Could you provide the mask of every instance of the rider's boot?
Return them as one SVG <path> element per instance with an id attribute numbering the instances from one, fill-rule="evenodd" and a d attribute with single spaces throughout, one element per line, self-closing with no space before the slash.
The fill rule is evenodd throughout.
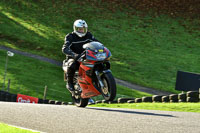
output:
<path id="1" fill-rule="evenodd" d="M 73 91 L 75 91 L 73 81 L 73 77 L 72 76 L 68 76 L 67 79 L 67 83 L 66 87 L 70 92 L 72 95 L 73 97 L 75 92 Z"/>

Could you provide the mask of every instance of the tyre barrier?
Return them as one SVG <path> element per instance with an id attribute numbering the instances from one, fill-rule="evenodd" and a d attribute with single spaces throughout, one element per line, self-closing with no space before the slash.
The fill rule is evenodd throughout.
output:
<path id="1" fill-rule="evenodd" d="M 128 100 L 127 103 L 135 103 L 135 100 Z"/>
<path id="2" fill-rule="evenodd" d="M 187 102 L 199 102 L 199 99 L 192 97 L 187 97 Z"/>
<path id="3" fill-rule="evenodd" d="M 38 99 L 38 103 L 41 104 L 49 104 L 49 101 L 51 100 L 45 99 L 46 100 L 42 99 Z"/>
<path id="4" fill-rule="evenodd" d="M 110 102 L 106 100 L 102 100 L 102 103 L 108 103 Z"/>
<path id="5" fill-rule="evenodd" d="M 64 102 L 62 102 L 61 105 L 68 105 L 68 103 Z"/>
<path id="6" fill-rule="evenodd" d="M 168 96 L 163 96 L 155 95 L 151 97 L 133 98 L 118 98 L 118 99 L 114 101 L 110 101 L 102 100 L 95 101 L 95 104 L 102 103 L 114 104 L 119 103 L 133 103 L 150 102 L 164 102 L 162 103 L 171 102 L 200 102 L 200 93 L 196 91 L 189 91 L 185 93 L 187 94 L 182 93 L 178 94 L 172 94 Z M 0 91 L 0 101 L 11 102 L 16 102 L 17 100 L 17 94 L 13 94 L 5 91 Z M 38 104 L 47 104 L 64 105 L 68 105 L 68 103 L 52 100 L 44 99 L 46 100 L 40 99 L 38 99 Z"/>
<path id="7" fill-rule="evenodd" d="M 41 104 L 49 104 L 49 100 L 48 99 L 42 100 L 44 99 L 38 99 L 38 103 Z"/>
<path id="8" fill-rule="evenodd" d="M 178 102 L 186 102 L 186 94 L 182 93 L 180 94 L 178 94 Z"/>
<path id="9" fill-rule="evenodd" d="M 4 91 L 0 91 L 0 101 L 12 102 L 16 102 L 17 96 L 16 94 L 12 94 L 8 92 Z"/>
<path id="10" fill-rule="evenodd" d="M 13 94 L 5 91 L 0 91 L 0 101 L 11 102 L 17 102 L 17 94 Z M 68 103 L 64 102 L 51 100 L 45 99 L 46 100 L 40 99 L 38 99 L 38 104 L 48 104 L 63 105 L 68 105 Z"/>
<path id="11" fill-rule="evenodd" d="M 199 92 L 199 102 L 200 100 L 200 90 Z"/>
<path id="12" fill-rule="evenodd" d="M 6 99 L 6 92 L 4 91 L 0 91 L 0 101 L 5 101 Z"/>
<path id="13" fill-rule="evenodd" d="M 195 97 L 195 98 L 199 97 L 199 92 L 195 91 L 189 91 L 186 93 L 187 97 Z"/>
<path id="14" fill-rule="evenodd" d="M 132 103 L 147 102 L 161 102 L 165 103 L 169 102 L 173 103 L 180 102 L 200 102 L 200 92 L 194 91 L 188 91 L 188 93 L 187 91 L 185 95 L 185 93 L 176 94 L 172 94 L 168 96 L 163 96 L 155 95 L 151 97 L 145 97 L 139 98 L 135 98 L 134 102 L 126 99 L 130 99 L 132 98 L 118 98 L 118 100 L 120 99 L 124 99 L 126 100 L 122 100 L 123 103 Z"/>
<path id="15" fill-rule="evenodd" d="M 178 94 L 172 94 L 168 96 L 170 97 L 169 98 L 170 102 L 178 102 Z"/>
<path id="16" fill-rule="evenodd" d="M 57 105 L 61 105 L 63 103 L 59 101 L 55 101 L 56 106 Z"/>
<path id="17" fill-rule="evenodd" d="M 128 100 L 135 100 L 135 98 L 118 98 L 117 102 L 118 100 L 118 103 L 127 103 Z"/>
<path id="18" fill-rule="evenodd" d="M 2 101 L 2 95 L 3 91 L 0 91 L 0 101 Z"/>
<path id="19" fill-rule="evenodd" d="M 142 102 L 152 102 L 152 97 L 142 97 Z"/>
<path id="20" fill-rule="evenodd" d="M 16 94 L 12 94 L 11 97 L 11 102 L 16 102 L 17 100 L 17 95 Z"/>
<path id="21" fill-rule="evenodd" d="M 49 102 L 48 98 L 47 100 L 46 98 L 44 101 L 43 99 L 43 104 L 48 104 Z"/>
<path id="22" fill-rule="evenodd" d="M 170 101 L 169 98 L 169 96 L 162 96 L 162 102 L 165 103 Z"/>
<path id="23" fill-rule="evenodd" d="M 136 98 L 135 101 L 135 103 L 141 103 L 142 102 L 142 98 Z"/>
<path id="24" fill-rule="evenodd" d="M 55 104 L 55 101 L 53 100 L 49 100 L 49 104 Z"/>
<path id="25" fill-rule="evenodd" d="M 16 102 L 17 96 L 16 94 L 7 93 L 6 92 L 5 101 L 10 102 Z"/>
<path id="26" fill-rule="evenodd" d="M 187 97 L 186 101 L 189 102 L 199 102 L 199 92 L 194 91 L 190 91 L 186 93 Z"/>
<path id="27" fill-rule="evenodd" d="M 44 102 L 44 100 L 42 99 L 38 99 L 38 103 L 41 104 L 45 103 Z"/>
<path id="28" fill-rule="evenodd" d="M 11 102 L 11 94 L 10 93 L 6 93 L 5 96 L 5 101 L 7 102 Z"/>
<path id="29" fill-rule="evenodd" d="M 158 95 L 154 95 L 153 97 L 152 95 L 152 101 L 155 102 L 162 102 L 162 96 Z"/>

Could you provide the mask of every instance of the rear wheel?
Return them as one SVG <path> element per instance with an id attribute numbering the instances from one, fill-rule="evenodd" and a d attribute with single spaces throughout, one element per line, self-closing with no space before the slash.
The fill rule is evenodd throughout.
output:
<path id="1" fill-rule="evenodd" d="M 101 77 L 102 82 L 104 83 L 104 88 L 100 91 L 102 91 L 102 96 L 103 96 L 105 100 L 109 101 L 113 101 L 116 95 L 116 83 L 114 78 L 112 74 L 110 73 L 104 73 Z"/>
<path id="2" fill-rule="evenodd" d="M 85 98 L 85 99 L 78 97 L 80 98 L 76 97 L 76 95 L 73 97 L 72 98 L 74 102 L 77 107 L 85 107 L 89 104 L 88 103 L 89 98 Z"/>
<path id="3" fill-rule="evenodd" d="M 81 95 L 82 91 L 80 85 L 78 83 L 78 79 L 77 81 L 78 76 L 78 72 L 76 72 L 74 78 L 74 85 L 75 83 L 74 87 L 75 91 L 75 96 L 72 96 L 72 99 L 74 103 L 77 107 L 86 107 L 88 104 L 89 98 L 81 98 Z"/>

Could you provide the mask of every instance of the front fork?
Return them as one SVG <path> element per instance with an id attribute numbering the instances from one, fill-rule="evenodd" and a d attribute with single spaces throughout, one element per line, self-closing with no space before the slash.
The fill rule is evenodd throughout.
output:
<path id="1" fill-rule="evenodd" d="M 104 84 L 101 79 L 100 77 L 100 73 L 97 71 L 95 71 L 96 76 L 98 80 L 101 90 L 104 88 Z"/>
<path id="2" fill-rule="evenodd" d="M 105 86 L 103 82 L 100 77 L 101 77 L 101 75 L 107 73 L 111 73 L 110 69 L 106 69 L 108 70 L 104 70 L 100 75 L 99 70 L 98 72 L 96 69 L 95 74 L 96 76 L 100 85 L 101 90 L 103 90 L 103 89 Z"/>

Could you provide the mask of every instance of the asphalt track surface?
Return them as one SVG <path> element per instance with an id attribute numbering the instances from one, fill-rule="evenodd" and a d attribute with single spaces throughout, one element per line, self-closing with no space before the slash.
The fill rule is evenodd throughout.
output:
<path id="1" fill-rule="evenodd" d="M 200 133 L 200 113 L 177 112 L 163 111 L 142 110 L 130 109 L 124 109 L 102 108 L 92 107 L 80 108 L 70 105 L 52 105 L 36 104 L 20 103 L 0 102 L 0 122 L 8 124 L 22 127 L 43 132 L 52 133 Z"/>

